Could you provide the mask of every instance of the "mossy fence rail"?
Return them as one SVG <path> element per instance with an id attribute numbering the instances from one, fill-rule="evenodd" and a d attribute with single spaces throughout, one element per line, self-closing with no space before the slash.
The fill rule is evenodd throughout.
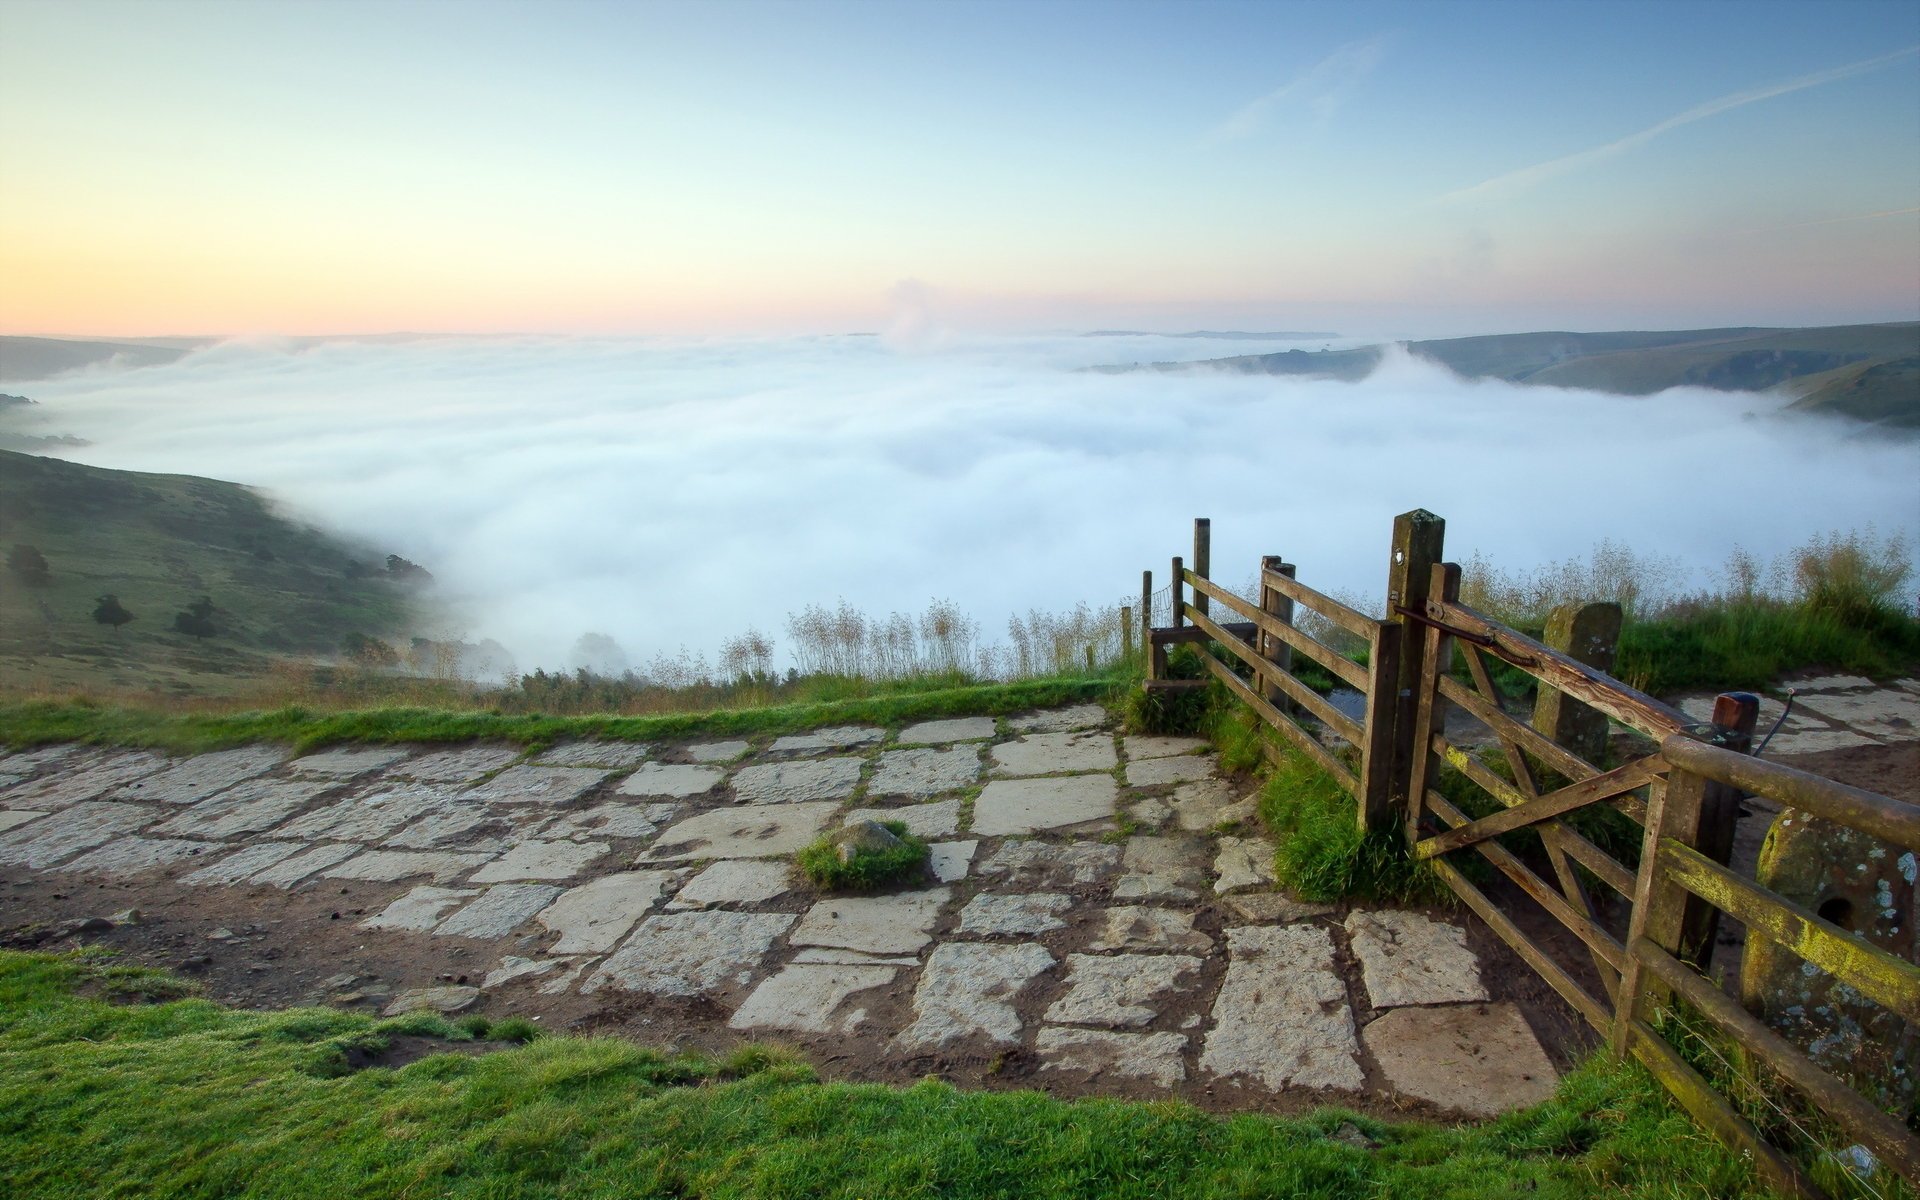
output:
<path id="1" fill-rule="evenodd" d="M 1389 564 L 1387 618 L 1370 617 L 1297 581 L 1295 567 L 1272 555 L 1261 559 L 1257 605 L 1211 580 L 1209 521 L 1196 520 L 1192 563 L 1172 559 L 1170 626 L 1154 626 L 1151 571 L 1143 575 L 1140 624 L 1150 690 L 1204 687 L 1215 679 L 1293 747 L 1319 763 L 1355 796 L 1358 819 L 1370 829 L 1402 829 L 1410 850 L 1622 1055 L 1637 1058 L 1699 1122 L 1751 1161 L 1772 1187 L 1791 1196 L 1826 1197 L 1809 1167 L 1835 1137 L 1864 1148 L 1911 1187 L 1920 1188 L 1920 1144 L 1906 1124 L 1747 1010 L 1707 974 L 1722 913 L 1900 1019 L 1920 1025 L 1920 966 L 1750 878 L 1730 866 L 1741 799 L 1753 795 L 1910 851 L 1920 851 L 1920 807 L 1750 756 L 1758 700 L 1740 692 L 1719 696 L 1711 722 L 1700 722 L 1608 675 L 1621 616 L 1614 605 L 1556 611 L 1542 642 L 1460 603 L 1460 566 L 1442 561 L 1445 522 L 1422 509 L 1396 517 Z M 1821 1134 L 1789 1116 L 1779 1145 L 1722 1092 L 1741 1081 L 1748 1096 L 1785 1088 Z M 1601 806 L 1626 817 L 1640 850 L 1631 866 L 1567 820 Z M 1488 659 L 1536 680 L 1539 696 L 1530 722 L 1508 713 Z M 1294 673 L 1303 658 L 1358 696 L 1339 707 Z M 1211 678 L 1169 679 L 1168 647 L 1191 645 Z M 1673 1039 L 1678 1028 L 1709 1048 L 1713 1079 L 1695 1068 Z M 1518 853 L 1500 840 L 1526 829 L 1540 842 Z M 1449 715 L 1480 737 L 1448 737 Z M 1486 866 L 1464 871 L 1461 856 L 1484 858 Z M 1572 936 L 1548 938 L 1546 917 Z M 1214 603 L 1242 620 L 1216 620 Z"/>

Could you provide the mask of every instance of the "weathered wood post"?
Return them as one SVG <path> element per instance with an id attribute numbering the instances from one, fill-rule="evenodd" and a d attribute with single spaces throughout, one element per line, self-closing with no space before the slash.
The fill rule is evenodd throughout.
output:
<path id="1" fill-rule="evenodd" d="M 1133 619 L 1134 609 L 1130 606 L 1123 606 L 1120 613 L 1121 655 L 1124 663 L 1130 664 L 1133 657 L 1134 636 Z"/>
<path id="2" fill-rule="evenodd" d="M 1271 573 L 1294 579 L 1296 572 L 1296 565 L 1285 563 L 1279 555 L 1268 555 L 1261 559 L 1260 607 L 1262 611 L 1289 625 L 1294 621 L 1294 602 L 1289 596 L 1266 583 L 1266 574 Z M 1290 672 L 1292 648 L 1281 638 L 1259 630 L 1256 638 L 1261 656 L 1274 664 L 1277 671 Z M 1284 712 L 1291 710 L 1291 703 L 1273 679 L 1263 672 L 1255 686 L 1266 699 Z"/>
<path id="3" fill-rule="evenodd" d="M 1361 821 L 1367 821 L 1364 797 L 1384 795 L 1389 820 L 1393 817 L 1393 786 L 1404 779 L 1406 799 L 1400 813 L 1409 845 L 1419 841 L 1424 833 L 1421 822 L 1428 789 L 1432 786 L 1434 765 L 1431 734 L 1444 726 L 1447 702 L 1437 692 L 1438 675 L 1451 663 L 1452 637 L 1439 626 L 1397 623 L 1383 620 L 1376 643 L 1398 656 L 1391 670 L 1385 661 L 1371 663 L 1368 719 L 1369 749 L 1362 776 L 1373 784 L 1363 794 Z M 1393 765 L 1393 747 L 1402 730 L 1389 727 L 1383 739 L 1372 727 L 1375 720 L 1391 722 L 1396 710 L 1395 699 L 1389 693 L 1409 657 L 1423 663 L 1422 675 L 1414 683 L 1414 710 L 1407 740 L 1416 748 L 1408 762 L 1409 775 L 1381 783 L 1373 774 L 1374 746 L 1388 743 L 1379 754 L 1382 769 Z M 1430 570 L 1428 596 L 1447 602 L 1458 601 L 1461 574 L 1459 564 L 1439 563 Z"/>
<path id="4" fill-rule="evenodd" d="M 1096 670 L 1096 655 L 1094 643 L 1089 642 L 1085 648 L 1085 655 L 1087 671 L 1091 674 Z"/>
<path id="5" fill-rule="evenodd" d="M 1172 577 L 1170 585 L 1171 623 L 1172 628 L 1180 628 L 1185 625 L 1184 604 L 1184 565 L 1182 557 L 1174 556 L 1171 560 L 1171 571 Z"/>
<path id="6" fill-rule="evenodd" d="M 1645 829 L 1624 947 L 1626 951 L 1616 1002 L 1615 1022 L 1609 1039 L 1614 1055 L 1625 1058 L 1633 1046 L 1633 1022 L 1650 1016 L 1669 999 L 1671 990 L 1646 972 L 1635 946 L 1642 937 L 1669 953 L 1679 955 L 1684 916 L 1689 894 L 1661 871 L 1659 844 L 1666 837 L 1689 846 L 1698 825 L 1708 780 L 1678 767 L 1670 770 L 1665 784 L 1653 786 L 1647 808 Z"/>
<path id="7" fill-rule="evenodd" d="M 1151 643 L 1151 631 L 1153 627 L 1153 578 L 1151 570 L 1142 570 L 1141 599 L 1139 611 L 1140 631 L 1141 641 L 1143 648 Z"/>
<path id="8" fill-rule="evenodd" d="M 1421 508 L 1395 517 L 1387 596 L 1387 620 L 1402 627 L 1398 676 L 1391 696 L 1369 696 L 1369 720 L 1390 718 L 1393 728 L 1391 766 L 1385 790 L 1389 807 L 1388 813 L 1368 814 L 1368 821 L 1387 821 L 1406 810 L 1416 751 L 1423 754 L 1428 747 L 1415 745 L 1415 713 L 1428 645 L 1424 624 L 1402 610 L 1424 613 L 1435 568 L 1443 559 L 1445 522 L 1441 517 Z M 1436 672 L 1444 673 L 1451 663 L 1439 663 Z"/>
<path id="9" fill-rule="evenodd" d="M 1699 810 L 1689 843 L 1714 862 L 1730 866 L 1742 792 L 1734 786 L 1710 779 L 1702 789 Z M 1723 693 L 1716 698 L 1711 717 L 1712 729 L 1706 740 L 1737 753 L 1750 754 L 1758 715 L 1759 698 L 1749 693 Z M 1689 894 L 1681 920 L 1678 957 L 1705 970 L 1710 962 L 1720 915 L 1719 908 Z"/>
<path id="10" fill-rule="evenodd" d="M 1194 519 L 1193 540 L 1193 572 L 1201 578 L 1210 579 L 1210 519 L 1202 517 Z M 1193 605 L 1202 615 L 1210 615 L 1209 598 L 1205 593 L 1196 589 Z"/>
<path id="11" fill-rule="evenodd" d="M 1613 671 L 1623 619 L 1620 605 L 1608 601 L 1582 604 L 1562 604 L 1554 609 L 1548 619 L 1542 643 L 1588 666 L 1609 674 Z M 1543 682 L 1539 686 L 1532 719 L 1534 728 L 1588 763 L 1603 765 L 1608 737 L 1608 719 L 1592 708 L 1570 698 Z"/>

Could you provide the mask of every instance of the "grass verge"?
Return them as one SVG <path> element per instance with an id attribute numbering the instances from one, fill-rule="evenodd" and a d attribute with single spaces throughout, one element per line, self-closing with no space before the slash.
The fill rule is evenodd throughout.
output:
<path id="1" fill-rule="evenodd" d="M 947 717 L 1012 714 L 1035 708 L 1108 700 L 1117 686 L 1112 680 L 1056 679 L 888 695 L 831 703 L 637 717 L 607 715 L 566 716 L 398 707 L 320 713 L 300 706 L 241 713 L 172 713 L 145 708 L 102 707 L 83 701 L 34 701 L 0 705 L 0 742 L 16 748 L 60 742 L 123 746 L 188 753 L 259 742 L 289 743 L 301 750 L 337 743 L 451 743 L 491 740 L 541 746 L 562 739 L 640 740 L 697 736 L 796 732 L 841 723 L 897 724 Z"/>
<path id="2" fill-rule="evenodd" d="M 723 1058 L 668 1055 L 616 1039 L 551 1036 L 484 1054 L 434 1054 L 398 1068 L 364 1067 L 397 1034 L 465 1041 L 473 1035 L 430 1016 L 391 1022 L 330 1010 L 238 1012 L 195 999 L 129 1007 L 98 996 L 103 957 L 0 952 L 0 1182 L 18 1196 L 481 1197 L 1238 1197 L 1410 1198 L 1743 1197 L 1756 1194 L 1746 1170 L 1667 1103 L 1656 1084 L 1637 1068 L 1596 1061 L 1571 1074 L 1550 1102 L 1491 1122 L 1451 1128 L 1388 1124 L 1333 1108 L 1297 1118 L 1211 1116 L 1180 1102 L 1062 1101 L 1034 1092 L 963 1092 L 932 1080 L 907 1088 L 817 1083 L 809 1067 L 782 1052 L 750 1046 Z"/>
<path id="3" fill-rule="evenodd" d="M 1349 899 L 1408 904 L 1451 904 L 1453 895 L 1430 866 L 1412 859 L 1401 830 L 1393 828 L 1363 833 L 1358 826 L 1356 802 L 1330 775 L 1304 755 L 1283 747 L 1259 794 L 1259 813 L 1277 844 L 1275 866 L 1278 885 L 1302 899 L 1320 902 Z"/>

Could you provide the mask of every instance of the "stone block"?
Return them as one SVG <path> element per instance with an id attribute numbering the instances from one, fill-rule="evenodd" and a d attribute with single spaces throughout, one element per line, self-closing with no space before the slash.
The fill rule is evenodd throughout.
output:
<path id="1" fill-rule="evenodd" d="M 1021 777 L 1067 773 L 1110 772 L 1118 763 L 1113 738 L 1104 732 L 1079 733 L 1038 733 L 992 746 L 990 751 L 993 773 L 998 776 Z"/>
<path id="2" fill-rule="evenodd" d="M 1330 934 L 1315 925 L 1241 927 L 1228 929 L 1229 966 L 1213 1006 L 1214 1028 L 1207 1034 L 1199 1061 L 1200 1069 L 1223 1079 L 1243 1078 L 1274 1092 L 1293 1087 L 1357 1090 L 1365 1085 L 1346 988 L 1336 967 Z"/>
<path id="3" fill-rule="evenodd" d="M 852 795 L 859 782 L 863 759 L 843 757 L 762 764 L 744 767 L 736 772 L 730 784 L 740 802 L 751 804 L 782 804 L 813 801 L 842 800 Z"/>
<path id="4" fill-rule="evenodd" d="M 814 904 L 788 939 L 792 946 L 815 946 L 846 949 L 872 954 L 915 954 L 932 940 L 932 928 L 938 920 L 941 908 L 951 899 L 951 889 L 942 887 L 873 897 L 833 897 Z"/>
<path id="5" fill-rule="evenodd" d="M 989 783 L 975 801 L 971 832 L 981 836 L 1001 836 L 1074 826 L 1112 818 L 1115 814 L 1118 791 L 1115 781 L 1109 775 L 1085 775 L 1055 778 L 998 780 Z"/>
<path id="6" fill-rule="evenodd" d="M 981 765 L 978 747 L 959 746 L 947 749 L 921 748 L 886 751 L 881 754 L 868 788 L 869 797 L 902 796 L 924 798 L 969 786 L 979 778 Z"/>
<path id="7" fill-rule="evenodd" d="M 668 861 L 695 858 L 763 858 L 790 855 L 817 839 L 839 805 L 834 801 L 806 803 L 743 806 L 700 813 L 669 827 L 642 856 L 645 861 Z"/>
<path id="8" fill-rule="evenodd" d="M 749 913 L 712 910 L 657 915 L 647 918 L 581 989 L 584 994 L 608 987 L 670 997 L 714 996 L 748 984 L 773 944 L 796 920 L 792 913 Z"/>
<path id="9" fill-rule="evenodd" d="M 1345 923 L 1352 949 L 1361 964 L 1368 997 L 1375 1008 L 1490 1000 L 1480 977 L 1478 959 L 1467 946 L 1464 929 L 1409 912 L 1389 910 L 1350 912 Z"/>
<path id="10" fill-rule="evenodd" d="M 1557 1087 L 1558 1074 L 1518 1009 L 1507 1003 L 1401 1008 L 1386 1013 L 1363 1029 L 1363 1040 L 1394 1092 L 1477 1117 L 1487 1118 L 1549 1100 Z"/>
<path id="11" fill-rule="evenodd" d="M 1017 1043 L 1023 1024 L 1014 1002 L 1020 993 L 1056 962 L 1044 948 L 1034 943 L 1008 944 L 947 942 L 936 947 L 928 959 L 913 999 L 915 1019 L 897 1038 L 897 1045 L 908 1050 L 936 1050 L 962 1040 L 977 1038 L 999 1044 Z"/>

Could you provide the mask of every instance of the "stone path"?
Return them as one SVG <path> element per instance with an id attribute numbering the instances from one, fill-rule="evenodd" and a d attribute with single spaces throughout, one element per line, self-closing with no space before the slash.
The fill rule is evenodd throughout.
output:
<path id="1" fill-rule="evenodd" d="M 931 721 L 896 732 L 856 726 L 775 738 L 651 745 L 575 743 L 528 755 L 510 747 L 337 749 L 300 758 L 259 747 L 182 759 L 65 746 L 0 757 L 0 867 L 20 890 L 67 888 L 86 878 L 244 897 L 257 911 L 356 889 L 355 936 L 427 964 L 446 946 L 470 947 L 473 975 L 398 979 L 379 992 L 353 974 L 337 976 L 336 1002 L 510 1012 L 565 997 L 636 1021 L 692 1020 L 716 1033 L 797 1042 L 827 1060 L 898 1064 L 902 1077 L 970 1062 L 1019 1062 L 1034 1082 L 1129 1094 L 1306 1095 L 1483 1114 L 1546 1097 L 1557 1075 L 1519 1008 L 1491 991 L 1463 926 L 1411 911 L 1348 911 L 1299 903 L 1272 891 L 1272 854 L 1252 805 L 1197 739 L 1118 736 L 1104 710 L 1089 705 L 1012 718 Z M 935 844 L 934 881 L 913 890 L 869 897 L 819 896 L 792 871 L 786 856 L 852 815 L 899 819 Z"/>
<path id="2" fill-rule="evenodd" d="M 1767 748 L 1767 757 L 1807 754 L 1885 744 L 1899 744 L 1920 740 L 1920 680 L 1903 679 L 1888 687 L 1860 676 L 1827 675 L 1792 682 L 1796 694 L 1792 710 Z M 1710 720 L 1716 694 L 1704 693 L 1682 696 L 1675 705 L 1698 721 Z M 1756 734 L 1764 737 L 1779 719 L 1784 707 L 1783 699 L 1762 695 L 1760 701 Z"/>

